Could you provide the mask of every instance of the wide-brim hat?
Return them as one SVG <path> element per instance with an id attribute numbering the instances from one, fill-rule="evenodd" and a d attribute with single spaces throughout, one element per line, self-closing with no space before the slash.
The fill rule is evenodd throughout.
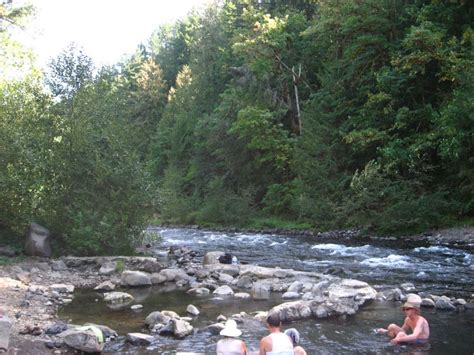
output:
<path id="1" fill-rule="evenodd" d="M 242 333 L 242 331 L 237 328 L 237 324 L 234 319 L 230 319 L 226 321 L 224 329 L 223 328 L 220 332 L 220 335 L 230 337 L 237 337 L 241 335 Z"/>
<path id="2" fill-rule="evenodd" d="M 401 308 L 403 309 L 406 308 L 413 308 L 419 310 L 420 310 L 420 303 L 417 303 L 408 301 L 404 303 Z"/>

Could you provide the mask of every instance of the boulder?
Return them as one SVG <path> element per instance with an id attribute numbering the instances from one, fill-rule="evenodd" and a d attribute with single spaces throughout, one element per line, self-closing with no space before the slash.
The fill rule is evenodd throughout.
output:
<path id="1" fill-rule="evenodd" d="M 121 292 L 110 292 L 104 294 L 104 300 L 106 303 L 113 304 L 121 304 L 126 305 L 130 303 L 134 300 L 133 296 L 127 293 Z"/>
<path id="2" fill-rule="evenodd" d="M 295 281 L 288 287 L 287 291 L 290 292 L 298 293 L 302 290 L 303 284 L 299 281 Z"/>
<path id="3" fill-rule="evenodd" d="M 432 299 L 428 298 L 423 298 L 421 302 L 421 306 L 424 307 L 428 307 L 433 308 L 435 307 L 435 303 Z"/>
<path id="4" fill-rule="evenodd" d="M 289 291 L 287 292 L 286 292 L 282 295 L 282 299 L 294 299 L 299 298 L 301 297 L 299 293 L 298 292 L 294 292 Z"/>
<path id="5" fill-rule="evenodd" d="M 122 273 L 121 278 L 121 284 L 125 286 L 137 287 L 140 286 L 151 286 L 152 284 L 149 274 L 139 271 L 131 271 L 127 270 Z"/>
<path id="6" fill-rule="evenodd" d="M 60 293 L 73 293 L 75 288 L 74 285 L 68 284 L 54 284 L 49 286 L 49 290 L 53 292 L 54 291 Z"/>
<path id="7" fill-rule="evenodd" d="M 55 260 L 51 262 L 51 269 L 54 271 L 63 271 L 69 269 L 63 260 Z"/>
<path id="8" fill-rule="evenodd" d="M 186 310 L 187 312 L 188 313 L 192 315 L 196 316 L 200 314 L 200 312 L 194 305 L 190 304 L 191 305 L 188 305 Z"/>
<path id="9" fill-rule="evenodd" d="M 153 285 L 157 284 L 161 284 L 166 282 L 167 281 L 167 277 L 159 273 L 155 273 L 151 274 L 150 278 Z"/>
<path id="10" fill-rule="evenodd" d="M 233 295 L 234 293 L 234 291 L 229 286 L 225 285 L 219 287 L 212 293 L 219 296 Z"/>
<path id="11" fill-rule="evenodd" d="M 211 273 L 214 272 L 220 274 L 227 274 L 233 277 L 239 276 L 240 272 L 240 265 L 228 264 L 211 264 L 205 266 L 205 270 L 207 270 Z"/>
<path id="12" fill-rule="evenodd" d="M 151 328 L 156 324 L 167 324 L 171 319 L 172 318 L 168 316 L 161 313 L 163 312 L 158 311 L 154 311 L 147 316 L 145 320 L 145 325 L 146 325 L 150 328 Z"/>
<path id="13" fill-rule="evenodd" d="M 203 264 L 204 266 L 214 264 L 220 264 L 219 260 L 218 259 L 219 257 L 224 255 L 225 253 L 221 251 L 213 251 L 206 253 L 206 254 L 203 259 Z"/>
<path id="14" fill-rule="evenodd" d="M 117 269 L 117 262 L 115 261 L 107 261 L 102 264 L 99 270 L 99 275 L 111 275 L 115 273 Z"/>
<path id="15" fill-rule="evenodd" d="M 30 256 L 51 257 L 52 253 L 49 236 L 49 231 L 45 228 L 35 223 L 31 223 L 28 230 L 26 239 L 25 244 L 25 253 Z"/>
<path id="16" fill-rule="evenodd" d="M 220 274 L 219 275 L 219 282 L 227 284 L 233 283 L 231 282 L 235 279 L 233 277 L 227 274 L 223 273 L 222 273 Z"/>
<path id="17" fill-rule="evenodd" d="M 193 333 L 193 329 L 192 325 L 185 321 L 180 319 L 174 319 L 172 320 L 173 328 L 173 334 L 178 338 L 184 338 L 184 337 Z"/>
<path id="18" fill-rule="evenodd" d="M 0 349 L 3 349 L 8 350 L 9 348 L 9 342 L 10 332 L 13 324 L 13 320 L 8 317 L 7 316 L 0 313 Z"/>
<path id="19" fill-rule="evenodd" d="M 251 293 L 254 300 L 266 300 L 270 298 L 270 293 L 271 285 L 267 282 L 261 281 L 259 281 L 254 284 L 253 284 Z"/>
<path id="20" fill-rule="evenodd" d="M 126 337 L 126 341 L 131 344 L 141 346 L 145 346 L 150 344 L 156 339 L 152 336 L 147 334 L 139 333 L 128 333 Z"/>
<path id="21" fill-rule="evenodd" d="M 202 287 L 198 287 L 196 288 L 192 288 L 187 291 L 188 294 L 193 294 L 198 296 L 201 295 L 206 295 L 210 294 L 210 290 L 207 288 Z"/>
<path id="22" fill-rule="evenodd" d="M 94 288 L 94 290 L 99 291 L 113 291 L 115 288 L 116 287 L 114 283 L 113 283 L 109 280 L 103 282 Z"/>
<path id="23" fill-rule="evenodd" d="M 161 275 L 165 277 L 167 282 L 168 281 L 175 281 L 184 280 L 188 281 L 191 279 L 190 276 L 186 274 L 183 270 L 179 269 L 163 269 L 158 273 Z"/>
<path id="24" fill-rule="evenodd" d="M 225 326 L 221 323 L 215 323 L 201 329 L 198 331 L 199 333 L 204 332 L 210 333 L 212 335 L 219 335 L 221 330 L 223 330 Z"/>
<path id="25" fill-rule="evenodd" d="M 436 309 L 447 310 L 456 310 L 456 307 L 452 304 L 450 299 L 447 297 L 443 296 L 441 297 L 440 297 L 436 300 L 435 305 Z"/>
<path id="26" fill-rule="evenodd" d="M 64 342 L 64 343 L 73 348 L 87 353 L 93 353 L 102 352 L 105 342 L 104 336 L 102 332 L 99 328 L 91 326 L 81 327 L 74 329 L 70 329 L 60 334 L 61 338 Z"/>
<path id="27" fill-rule="evenodd" d="M 246 275 L 238 278 L 236 283 L 236 287 L 241 288 L 249 289 L 252 288 L 253 282 L 252 278 L 250 276 Z"/>
<path id="28" fill-rule="evenodd" d="M 249 293 L 241 292 L 237 293 L 235 293 L 234 296 L 235 298 L 240 299 L 249 299 L 251 297 Z"/>

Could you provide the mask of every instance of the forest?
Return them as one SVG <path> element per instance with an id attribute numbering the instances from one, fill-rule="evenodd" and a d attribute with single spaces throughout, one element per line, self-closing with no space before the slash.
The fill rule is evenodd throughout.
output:
<path id="1" fill-rule="evenodd" d="M 378 234 L 402 235 L 455 224 L 474 223 L 474 6 L 467 0 L 220 0 L 200 12 L 190 12 L 184 19 L 156 28 L 146 44 L 137 45 L 135 54 L 112 66 L 96 67 L 91 58 L 73 43 L 50 61 L 47 71 L 36 67 L 33 54 L 14 40 L 10 28 L 27 26 L 34 7 L 16 7 L 9 1 L 0 1 L 0 240 L 19 243 L 29 223 L 36 222 L 48 228 L 58 249 L 79 255 L 128 253 L 141 237 L 145 225 L 153 223 L 264 228 L 301 228 L 321 231 L 355 227 Z"/>

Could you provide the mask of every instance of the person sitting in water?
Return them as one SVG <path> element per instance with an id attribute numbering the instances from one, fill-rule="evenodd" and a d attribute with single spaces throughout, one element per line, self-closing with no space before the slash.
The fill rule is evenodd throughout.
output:
<path id="1" fill-rule="evenodd" d="M 418 345 L 422 345 L 427 343 L 430 335 L 430 331 L 428 321 L 420 315 L 420 308 L 421 298 L 420 302 L 408 301 L 401 307 L 406 316 L 402 328 L 396 324 L 391 324 L 386 328 L 388 329 L 380 328 L 376 330 L 380 333 L 386 333 L 392 338 L 391 343 L 395 345 L 402 343 L 413 343 Z M 412 334 L 408 335 L 407 332 L 411 329 Z"/>
<path id="2" fill-rule="evenodd" d="M 262 338 L 260 342 L 259 355 L 294 355 L 293 345 L 292 341 L 290 337 L 284 333 L 280 332 L 281 321 L 278 313 L 272 313 L 267 318 L 267 325 L 270 332 L 270 335 Z"/>
<path id="3" fill-rule="evenodd" d="M 306 351 L 300 346 L 299 345 L 300 339 L 300 335 L 297 329 L 293 328 L 290 328 L 286 330 L 285 329 L 284 333 L 289 336 L 292 341 L 293 345 L 294 354 L 297 355 L 307 355 Z"/>
<path id="4" fill-rule="evenodd" d="M 216 351 L 217 355 L 247 355 L 247 351 L 245 342 L 243 340 L 237 339 L 242 333 L 238 328 L 235 320 L 230 319 L 226 321 L 224 329 L 221 330 L 220 335 L 224 336 L 224 338 L 218 341 Z"/>

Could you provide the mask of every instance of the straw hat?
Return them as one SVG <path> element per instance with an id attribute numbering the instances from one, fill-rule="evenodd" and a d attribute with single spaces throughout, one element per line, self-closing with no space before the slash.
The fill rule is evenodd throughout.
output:
<path id="1" fill-rule="evenodd" d="M 420 307 L 422 300 L 420 296 L 415 294 L 408 294 L 407 297 L 406 301 L 403 305 L 402 308 L 414 308 L 418 310 L 420 310 Z"/>
<path id="2" fill-rule="evenodd" d="M 410 302 L 406 301 L 408 302 L 405 302 L 401 308 L 403 309 L 406 308 L 412 308 L 418 310 L 420 310 L 420 304 L 418 303 Z"/>
<path id="3" fill-rule="evenodd" d="M 234 319 L 230 319 L 226 321 L 224 329 L 223 328 L 220 332 L 220 335 L 230 337 L 237 337 L 241 335 L 243 333 L 237 328 L 237 324 Z"/>

